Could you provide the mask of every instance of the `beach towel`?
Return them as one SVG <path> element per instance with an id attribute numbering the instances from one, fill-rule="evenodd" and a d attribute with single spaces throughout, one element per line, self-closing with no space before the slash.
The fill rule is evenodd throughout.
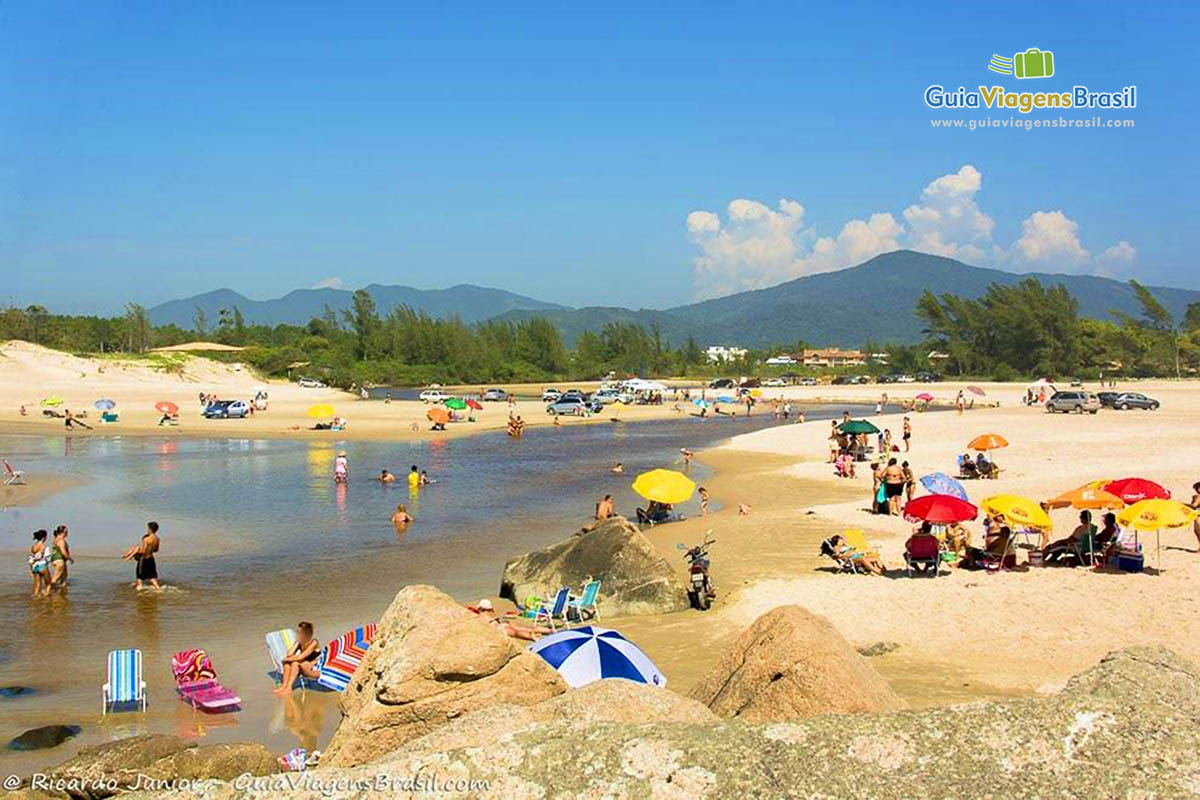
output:
<path id="1" fill-rule="evenodd" d="M 176 653 L 172 659 L 171 666 L 173 676 L 177 684 L 216 679 L 216 673 L 211 661 L 203 649 L 191 649 Z"/>

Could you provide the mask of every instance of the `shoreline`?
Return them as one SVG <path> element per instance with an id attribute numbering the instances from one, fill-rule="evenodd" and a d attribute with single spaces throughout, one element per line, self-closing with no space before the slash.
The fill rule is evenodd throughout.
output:
<path id="1" fill-rule="evenodd" d="M 7 508 L 31 508 L 60 493 L 86 484 L 87 480 L 80 477 L 55 474 L 32 473 L 25 476 L 26 483 L 22 484 L 0 486 L 0 510 Z"/>

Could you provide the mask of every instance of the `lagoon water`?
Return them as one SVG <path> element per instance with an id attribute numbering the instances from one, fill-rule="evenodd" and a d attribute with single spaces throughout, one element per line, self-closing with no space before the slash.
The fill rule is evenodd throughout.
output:
<path id="1" fill-rule="evenodd" d="M 281 753 L 295 746 L 319 747 L 339 721 L 335 695 L 306 692 L 284 701 L 273 697 L 263 633 L 311 619 L 322 642 L 360 623 L 377 619 L 399 589 L 412 583 L 432 583 L 464 602 L 497 592 L 503 564 L 511 556 L 562 539 L 588 519 L 599 496 L 612 492 L 619 512 L 631 517 L 639 500 L 628 487 L 638 472 L 674 464 L 680 447 L 699 449 L 745 431 L 780 423 L 764 412 L 745 419 L 684 417 L 652 422 L 533 428 L 519 441 L 500 433 L 443 440 L 402 442 L 66 437 L 0 437 L 0 453 L 31 474 L 62 473 L 84 481 L 31 509 L 8 508 L 0 512 L 0 684 L 34 687 L 35 694 L 0 700 L 0 735 L 5 741 L 31 726 L 80 723 L 81 737 L 48 753 L 0 753 L 1 771 L 25 772 L 63 759 L 78 746 L 140 732 L 168 732 L 211 740 L 258 739 Z M 190 647 L 206 648 L 220 676 L 244 697 L 242 712 L 215 716 L 194 712 L 175 697 L 169 671 L 171 654 Z M 66 595 L 31 601 L 26 558 L 32 530 L 68 524 L 75 563 Z M 150 712 L 100 715 L 106 653 L 127 646 L 143 650 Z M 132 591 L 133 565 L 118 556 L 138 540 L 151 518 L 162 525 L 158 572 L 168 587 L 163 593 Z M 403 477 L 415 463 L 438 483 L 411 496 Z M 333 458 L 340 449 L 347 451 L 352 475 L 348 486 L 332 483 Z M 388 521 L 398 502 L 407 504 L 417 521 L 400 535 Z M 805 407 L 810 424 L 842 413 L 839 407 Z M 385 487 L 372 479 L 385 467 L 399 475 L 397 484 Z M 693 464 L 692 477 L 702 482 L 707 470 Z M 679 509 L 687 515 L 698 512 L 694 500 Z M 626 474 L 609 472 L 619 460 Z"/>

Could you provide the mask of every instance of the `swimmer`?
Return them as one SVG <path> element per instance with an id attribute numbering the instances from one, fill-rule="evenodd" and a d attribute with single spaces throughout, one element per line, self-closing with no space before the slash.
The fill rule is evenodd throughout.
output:
<path id="1" fill-rule="evenodd" d="M 619 462 L 612 467 L 610 471 L 615 474 L 621 474 L 625 471 L 622 464 L 623 463 Z"/>
<path id="2" fill-rule="evenodd" d="M 382 469 L 378 481 L 382 484 L 391 484 L 395 482 L 395 476 L 386 469 Z"/>

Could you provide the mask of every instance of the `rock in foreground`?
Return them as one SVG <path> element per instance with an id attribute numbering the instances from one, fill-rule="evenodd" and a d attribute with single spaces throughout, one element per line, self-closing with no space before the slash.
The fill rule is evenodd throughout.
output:
<path id="1" fill-rule="evenodd" d="M 597 578 L 603 582 L 598 605 L 601 617 L 667 613 L 688 609 L 686 588 L 670 565 L 638 528 L 622 517 L 611 517 L 561 542 L 511 559 L 505 566 L 499 595 L 521 605 L 529 596 L 552 597 L 562 587 L 566 586 L 577 592 L 586 581 Z"/>
<path id="2" fill-rule="evenodd" d="M 50 779 L 71 781 L 71 796 L 95 800 L 110 796 L 126 788 L 149 785 L 159 781 L 195 781 L 207 779 L 230 780 L 244 774 L 260 776 L 276 772 L 279 768 L 276 757 L 261 744 L 244 742 L 198 746 L 196 742 L 169 735 L 140 735 L 81 749 L 75 756 L 49 771 Z M 115 791 L 108 789 L 108 785 L 115 785 Z"/>
<path id="3" fill-rule="evenodd" d="M 698 682 L 689 695 L 708 706 L 719 716 L 738 718 L 748 722 L 782 721 L 819 714 L 898 710 L 906 706 L 877 671 L 846 641 L 828 620 L 796 605 L 778 607 L 762 615 L 728 648 L 714 668 Z"/>
<path id="4" fill-rule="evenodd" d="M 370 762 L 464 714 L 495 704 L 530 705 L 564 692 L 568 686 L 545 661 L 525 648 L 526 642 L 511 639 L 483 618 L 465 609 L 446 594 L 430 586 L 409 586 L 400 591 L 379 622 L 377 634 L 341 700 L 343 719 L 324 754 L 323 764 L 346 766 Z"/>
<path id="5" fill-rule="evenodd" d="M 1056 696 L 877 714 L 828 715 L 781 723 L 603 723 L 564 721 L 542 725 L 478 746 L 426 751 L 417 743 L 377 764 L 351 769 L 318 769 L 309 774 L 327 786 L 338 780 L 374 781 L 381 773 L 396 779 L 395 791 L 337 790 L 323 796 L 319 789 L 239 791 L 224 783 L 191 795 L 211 800 L 248 797 L 428 797 L 429 793 L 403 789 L 403 780 L 420 774 L 441 780 L 487 782 L 437 795 L 443 797 L 777 798 L 782 797 L 861 798 L 896 800 L 903 798 L 1169 798 L 1194 796 L 1200 785 L 1200 669 L 1163 648 L 1138 648 L 1109 655 L 1101 664 L 1073 680 Z"/>

